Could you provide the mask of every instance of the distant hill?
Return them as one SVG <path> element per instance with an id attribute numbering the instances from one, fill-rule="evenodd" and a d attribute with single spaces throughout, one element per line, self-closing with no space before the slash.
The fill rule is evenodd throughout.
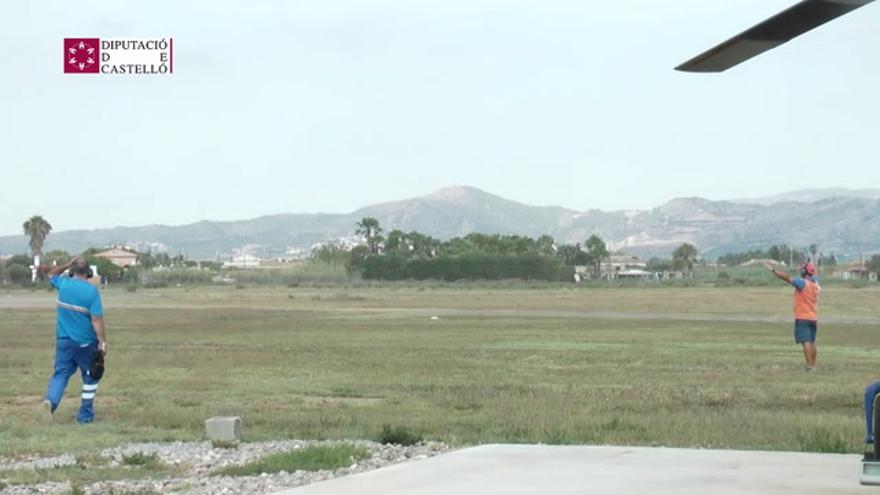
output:
<path id="1" fill-rule="evenodd" d="M 626 212 L 591 210 L 583 212 L 556 206 L 532 206 L 510 200 L 470 187 L 449 187 L 426 196 L 369 206 L 347 214 L 282 214 L 237 221 L 204 221 L 182 226 L 151 226 L 56 232 L 50 234 L 46 248 L 79 252 L 89 247 L 122 244 L 186 254 L 199 259 L 222 257 L 246 246 L 255 254 L 265 256 L 282 255 L 290 249 L 307 249 L 317 242 L 353 237 L 356 222 L 367 215 L 377 218 L 385 230 L 414 230 L 442 239 L 478 232 L 537 236 L 549 234 L 562 243 L 582 242 L 593 233 L 600 234 L 613 248 L 644 256 L 667 256 L 682 242 L 692 242 L 708 257 L 785 242 L 800 247 L 816 242 L 824 252 L 854 258 L 861 252 L 880 252 L 880 202 L 867 191 L 823 190 L 841 192 L 819 199 L 822 194 L 809 191 L 786 193 L 769 205 L 760 202 L 712 201 L 700 198 L 678 198 L 651 210 Z M 25 236 L 0 237 L 0 253 L 23 253 L 28 249 Z M 796 201 L 800 197 L 810 197 L 810 202 Z"/>
<path id="2" fill-rule="evenodd" d="M 766 197 L 746 199 L 731 200 L 732 202 L 753 204 L 768 205 L 784 202 L 799 202 L 808 203 L 836 198 L 852 198 L 876 200 L 880 199 L 880 189 L 856 189 L 834 188 L 824 188 L 822 189 L 807 189 L 787 192 Z"/>
<path id="3" fill-rule="evenodd" d="M 765 248 L 775 243 L 784 242 L 797 247 L 804 247 L 816 242 L 824 253 L 833 253 L 845 257 L 856 257 L 862 252 L 880 252 L 880 200 L 838 197 L 807 203 L 790 201 L 778 202 L 771 205 L 744 204 L 695 198 L 674 200 L 633 219 L 633 229 L 647 241 L 664 242 L 671 247 L 681 241 L 691 242 L 699 246 L 704 255 L 710 257 L 748 249 Z M 645 245 L 637 238 L 630 244 Z"/>

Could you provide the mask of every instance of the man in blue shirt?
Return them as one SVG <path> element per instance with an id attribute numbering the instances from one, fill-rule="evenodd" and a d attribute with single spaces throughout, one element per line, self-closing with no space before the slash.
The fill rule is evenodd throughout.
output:
<path id="1" fill-rule="evenodd" d="M 94 418 L 93 404 L 99 381 L 89 376 L 89 368 L 97 352 L 106 352 L 106 336 L 103 319 L 103 309 L 99 291 L 88 280 L 92 271 L 83 257 L 76 257 L 66 265 L 52 268 L 49 274 L 50 285 L 58 290 L 56 334 L 56 348 L 54 373 L 49 382 L 45 399 L 42 404 L 45 416 L 51 418 L 61 401 L 69 379 L 79 367 L 83 382 L 80 408 L 76 418 L 79 423 L 91 423 Z M 71 273 L 70 278 L 63 273 L 69 269 Z"/>

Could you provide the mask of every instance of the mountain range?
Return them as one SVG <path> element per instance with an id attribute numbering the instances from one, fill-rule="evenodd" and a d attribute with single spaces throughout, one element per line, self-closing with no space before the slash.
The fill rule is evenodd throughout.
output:
<path id="1" fill-rule="evenodd" d="M 599 234 L 613 249 L 643 256 L 668 256 L 677 245 L 687 241 L 699 247 L 703 256 L 711 258 L 731 252 L 767 247 L 782 242 L 798 247 L 818 244 L 823 252 L 849 258 L 880 251 L 880 190 L 857 190 L 835 189 L 796 191 L 767 198 L 748 200 L 714 201 L 701 198 L 677 198 L 650 210 L 624 211 L 574 210 L 556 206 L 533 206 L 506 199 L 475 188 L 458 186 L 445 188 L 425 196 L 368 206 L 347 214 L 282 214 L 235 221 L 204 221 L 178 226 L 157 225 L 51 232 L 44 250 L 60 249 L 78 253 L 92 246 L 127 245 L 140 249 L 164 250 L 173 254 L 182 253 L 197 259 L 225 258 L 242 250 L 261 256 L 282 256 L 286 253 L 305 252 L 317 243 L 339 239 L 355 240 L 356 223 L 364 217 L 376 217 L 385 230 L 416 231 L 442 239 L 478 232 L 490 234 L 551 235 L 559 242 L 581 243 L 592 234 Z M 25 236 L 0 236 L 0 253 L 23 253 L 28 250 Z"/>

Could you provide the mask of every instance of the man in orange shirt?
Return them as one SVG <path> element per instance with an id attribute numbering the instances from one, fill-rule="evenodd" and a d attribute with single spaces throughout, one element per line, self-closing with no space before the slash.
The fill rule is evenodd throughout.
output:
<path id="1" fill-rule="evenodd" d="M 802 344 L 806 363 L 806 371 L 812 371 L 815 367 L 817 352 L 816 340 L 818 325 L 818 300 L 821 288 L 815 273 L 815 267 L 812 263 L 808 262 L 801 266 L 801 277 L 793 278 L 784 272 L 780 272 L 768 264 L 765 265 L 775 276 L 795 287 L 794 298 L 794 315 L 795 319 L 794 334 L 796 343 Z"/>

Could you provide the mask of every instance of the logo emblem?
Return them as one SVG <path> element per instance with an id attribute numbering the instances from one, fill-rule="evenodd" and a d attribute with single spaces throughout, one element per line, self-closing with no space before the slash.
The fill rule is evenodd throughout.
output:
<path id="1" fill-rule="evenodd" d="M 64 73 L 99 73 L 100 59 L 100 40 L 97 38 L 64 38 Z"/>

